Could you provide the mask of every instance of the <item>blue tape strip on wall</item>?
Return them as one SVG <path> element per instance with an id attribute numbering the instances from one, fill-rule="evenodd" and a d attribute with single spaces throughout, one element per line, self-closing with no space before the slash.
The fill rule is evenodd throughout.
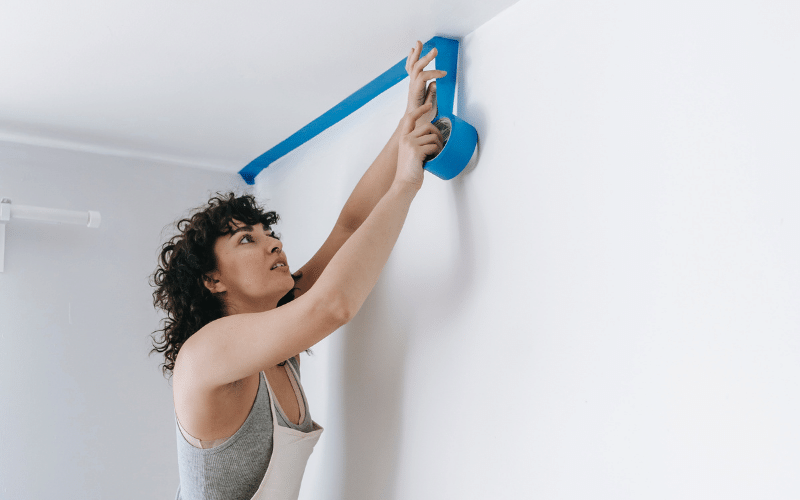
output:
<path id="1" fill-rule="evenodd" d="M 448 72 L 444 78 L 437 79 L 437 88 L 438 116 L 433 120 L 440 129 L 445 128 L 449 134 L 445 147 L 435 158 L 425 164 L 425 169 L 446 180 L 456 176 L 469 162 L 477 146 L 477 133 L 471 125 L 453 115 L 459 41 L 440 37 L 435 37 L 424 44 L 420 58 L 437 47 L 436 67 Z M 254 184 L 256 175 L 271 164 L 351 114 L 364 105 L 408 76 L 404 59 L 351 95 L 322 115 L 286 139 L 252 161 L 238 172 L 248 185 Z"/>

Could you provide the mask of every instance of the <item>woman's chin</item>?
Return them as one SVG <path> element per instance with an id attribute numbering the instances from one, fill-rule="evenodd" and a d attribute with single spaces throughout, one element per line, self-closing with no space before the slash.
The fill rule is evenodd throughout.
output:
<path id="1" fill-rule="evenodd" d="M 295 282 L 291 275 L 287 273 L 287 280 L 284 287 L 283 286 L 282 292 L 281 299 L 291 292 L 295 289 Z"/>

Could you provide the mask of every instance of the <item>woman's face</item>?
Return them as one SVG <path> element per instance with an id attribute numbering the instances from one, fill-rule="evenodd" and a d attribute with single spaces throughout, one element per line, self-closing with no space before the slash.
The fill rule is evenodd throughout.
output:
<path id="1" fill-rule="evenodd" d="M 275 308 L 278 301 L 294 287 L 294 281 L 291 275 L 286 257 L 282 250 L 282 243 L 272 236 L 272 231 L 261 224 L 249 226 L 235 220 L 232 224 L 233 232 L 218 238 L 214 245 L 214 250 L 217 260 L 217 270 L 210 275 L 215 282 L 206 282 L 212 292 L 226 292 L 225 300 L 229 314 L 252 312 L 259 312 Z"/>

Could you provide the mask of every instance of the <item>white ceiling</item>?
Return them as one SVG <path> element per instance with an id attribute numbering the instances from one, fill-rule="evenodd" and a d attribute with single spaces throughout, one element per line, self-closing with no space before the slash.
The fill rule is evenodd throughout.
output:
<path id="1" fill-rule="evenodd" d="M 5 0 L 0 11 L 0 140 L 160 160 L 233 172 L 304 126 L 406 56 L 415 40 L 426 41 L 435 35 L 461 38 L 518 0 L 408 0 L 387 2 L 360 0 L 274 2 L 242 0 L 223 2 L 172 0 Z"/>

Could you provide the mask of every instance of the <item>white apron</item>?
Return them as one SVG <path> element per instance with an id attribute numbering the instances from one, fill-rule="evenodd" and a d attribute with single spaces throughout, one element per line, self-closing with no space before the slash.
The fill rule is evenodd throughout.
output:
<path id="1" fill-rule="evenodd" d="M 307 462 L 324 428 L 312 420 L 313 431 L 307 433 L 278 425 L 276 408 L 274 403 L 276 398 L 263 372 L 261 372 L 269 391 L 273 425 L 273 449 L 268 468 L 252 500 L 297 500 L 303 476 Z M 293 373 L 299 386 L 299 376 L 291 364 L 287 362 Z"/>

